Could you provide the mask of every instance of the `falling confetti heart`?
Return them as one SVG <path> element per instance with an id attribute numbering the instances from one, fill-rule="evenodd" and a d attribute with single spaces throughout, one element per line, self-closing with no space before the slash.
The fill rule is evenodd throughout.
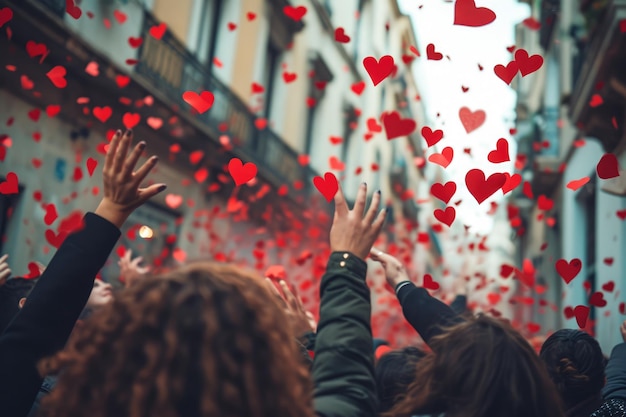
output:
<path id="1" fill-rule="evenodd" d="M 598 163 L 596 168 L 599 178 L 604 179 L 609 179 L 614 178 L 619 176 L 619 164 L 617 158 L 614 154 L 604 154 Z"/>
<path id="2" fill-rule="evenodd" d="M 395 66 L 393 57 L 389 55 L 385 55 L 378 60 L 370 56 L 363 59 L 363 64 L 373 83 L 375 87 L 376 86 L 389 76 L 393 71 Z"/>
<path id="3" fill-rule="evenodd" d="M 483 171 L 479 169 L 473 169 L 468 171 L 465 178 L 466 186 L 475 199 L 480 204 L 486 200 L 496 192 L 502 188 L 506 181 L 506 176 L 501 173 L 495 173 L 491 175 L 486 179 Z"/>
<path id="4" fill-rule="evenodd" d="M 193 91 L 185 91 L 182 96 L 183 100 L 193 108 L 200 114 L 202 114 L 209 110 L 212 106 L 214 101 L 214 95 L 209 91 L 204 91 L 199 94 Z"/>
<path id="5" fill-rule="evenodd" d="M 398 137 L 410 135 L 416 128 L 416 122 L 411 119 L 402 119 L 398 111 L 394 111 L 390 113 L 384 113 L 381 118 L 387 135 L 387 139 L 390 140 Z"/>
<path id="6" fill-rule="evenodd" d="M 575 258 L 568 262 L 564 259 L 560 259 L 555 263 L 556 270 L 559 275 L 564 280 L 567 285 L 580 273 L 582 267 L 582 263 L 580 259 Z"/>
<path id="7" fill-rule="evenodd" d="M 238 158 L 232 158 L 228 165 L 228 170 L 236 185 L 240 186 L 247 183 L 253 179 L 257 174 L 257 167 L 254 163 L 250 162 L 245 164 Z"/>
<path id="8" fill-rule="evenodd" d="M 485 7 L 476 7 L 475 0 L 457 0 L 455 4 L 455 12 L 454 25 L 459 25 L 473 27 L 477 27 L 484 26 L 491 23 L 496 19 L 496 15 L 492 10 Z"/>
<path id="9" fill-rule="evenodd" d="M 58 88 L 64 88 L 68 85 L 65 77 L 67 73 L 66 69 L 62 66 L 55 66 L 46 74 L 54 86 Z"/>
<path id="10" fill-rule="evenodd" d="M 421 129 L 421 133 L 425 140 L 426 140 L 428 147 L 430 147 L 436 144 L 443 138 L 444 134 L 445 133 L 441 130 L 437 130 L 433 131 L 430 127 L 426 126 L 425 126 Z"/>
<path id="11" fill-rule="evenodd" d="M 485 121 L 486 117 L 486 113 L 482 110 L 477 110 L 473 112 L 467 107 L 462 107 L 459 111 L 459 117 L 463 126 L 468 134 L 482 126 Z"/>
<path id="12" fill-rule="evenodd" d="M 326 172 L 323 178 L 319 176 L 314 177 L 313 181 L 314 185 L 319 192 L 323 195 L 325 199 L 329 202 L 333 199 L 338 190 L 338 181 L 335 175 L 330 172 Z"/>
<path id="13" fill-rule="evenodd" d="M 493 163 L 501 163 L 506 162 L 510 160 L 508 149 L 508 140 L 502 138 L 497 141 L 496 150 L 489 152 L 488 156 L 488 160 Z"/>

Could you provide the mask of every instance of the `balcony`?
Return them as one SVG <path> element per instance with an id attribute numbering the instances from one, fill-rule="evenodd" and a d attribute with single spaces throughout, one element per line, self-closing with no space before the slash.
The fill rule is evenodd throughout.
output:
<path id="1" fill-rule="evenodd" d="M 277 198 L 271 192 L 263 199 L 258 199 L 255 204 L 286 204 L 302 208 L 313 194 L 312 179 L 318 173 L 307 167 L 302 167 L 298 162 L 298 154 L 269 128 L 259 129 L 255 126 L 256 117 L 232 91 L 211 74 L 208 68 L 200 64 L 169 31 L 158 41 L 148 34 L 149 28 L 160 23 L 150 13 L 145 12 L 141 35 L 145 41 L 137 53 L 138 63 L 130 74 L 132 80 L 121 92 L 115 81 L 115 75 L 124 73 L 104 54 L 99 52 L 79 35 L 71 31 L 63 22 L 65 2 L 61 0 L 0 0 L 0 8 L 7 4 L 14 12 L 12 38 L 0 37 L 0 54 L 7 54 L 16 68 L 30 68 L 29 76 L 37 87 L 38 94 L 33 94 L 20 88 L 19 73 L 2 81 L 2 86 L 31 104 L 42 108 L 51 103 L 62 104 L 62 112 L 56 117 L 78 127 L 83 126 L 104 133 L 105 129 L 122 126 L 121 114 L 130 110 L 141 114 L 141 121 L 153 115 L 171 123 L 156 131 L 142 123 L 135 128 L 137 135 L 148 139 L 154 152 L 167 157 L 173 137 L 180 145 L 183 153 L 202 148 L 206 156 L 203 162 L 214 175 L 223 171 L 222 167 L 234 156 L 257 163 L 259 184 L 268 183 L 274 190 L 285 184 L 291 188 L 286 197 Z M 211 91 L 215 98 L 212 108 L 202 115 L 195 115 L 182 98 L 183 91 Z M 104 125 L 94 120 L 75 99 L 82 96 L 93 98 L 93 105 L 108 106 L 114 109 L 113 115 Z M 24 50 L 27 40 L 44 41 L 49 49 L 45 62 L 37 66 Z M 55 65 L 63 65 L 67 71 L 68 87 L 63 89 L 54 88 L 44 74 Z M 154 96 L 154 105 L 125 107 L 120 102 L 121 93 L 135 103 L 147 96 Z M 85 73 L 86 63 L 96 61 L 102 71 L 99 77 L 93 77 Z M 219 139 L 221 135 L 228 135 L 233 146 L 232 150 L 225 150 Z M 192 176 L 194 168 L 180 163 L 176 168 Z M 242 198 L 256 189 L 244 187 Z M 225 186 L 222 192 L 228 196 L 229 188 Z"/>
<path id="2" fill-rule="evenodd" d="M 221 134 L 227 134 L 247 158 L 255 162 L 259 168 L 264 170 L 271 181 L 278 187 L 284 184 L 302 183 L 302 191 L 308 192 L 311 188 L 312 178 L 317 174 L 312 169 L 299 165 L 298 154 L 292 149 L 274 132 L 270 128 L 257 129 L 254 122 L 258 119 L 241 100 L 226 86 L 213 76 L 208 68 L 200 63 L 168 30 L 159 41 L 149 35 L 150 28 L 160 23 L 146 10 L 141 35 L 144 41 L 139 50 L 139 61 L 134 71 L 167 96 L 168 99 L 180 107 L 192 111 L 182 98 L 184 91 L 211 91 L 214 96 L 214 104 L 210 110 L 195 117 L 212 132 L 211 138 L 217 143 Z"/>
<path id="3" fill-rule="evenodd" d="M 583 8 L 589 27 L 590 38 L 575 87 L 570 100 L 570 115 L 574 123 L 587 135 L 597 138 L 607 152 L 620 152 L 625 146 L 623 118 L 626 111 L 626 44 L 626 34 L 620 30 L 620 21 L 626 19 L 626 0 L 611 0 L 603 9 L 595 10 L 593 14 Z"/>

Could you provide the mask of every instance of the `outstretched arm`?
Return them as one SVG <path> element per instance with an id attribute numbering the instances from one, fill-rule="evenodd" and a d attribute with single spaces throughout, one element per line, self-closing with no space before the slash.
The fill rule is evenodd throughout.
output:
<path id="1" fill-rule="evenodd" d="M 365 281 L 367 266 L 364 260 L 381 229 L 384 219 L 384 211 L 377 212 L 381 193 L 375 193 L 369 210 L 363 218 L 367 188 L 363 184 L 359 190 L 354 209 L 349 210 L 340 188 L 335 197 L 336 212 L 330 235 L 332 254 L 321 282 L 320 292 L 321 296 L 320 313 L 315 348 L 315 356 L 312 373 L 315 386 L 314 395 L 314 404 L 317 415 L 325 417 L 375 417 L 377 408 L 371 324 L 370 320 L 371 310 L 370 291 Z"/>
<path id="2" fill-rule="evenodd" d="M 621 325 L 620 329 L 624 343 L 621 343 L 614 347 L 607 365 L 606 368 L 606 384 L 603 390 L 603 396 L 606 400 L 613 399 L 620 399 L 626 401 L 626 320 Z"/>
<path id="3" fill-rule="evenodd" d="M 64 346 L 90 294 L 96 274 L 101 269 L 120 235 L 119 229 L 134 209 L 165 188 L 163 184 L 144 188 L 138 187 L 156 163 L 156 157 L 151 158 L 135 172 L 133 171 L 145 146 L 144 142 L 139 143 L 127 158 L 132 136 L 128 131 L 124 136 L 118 131 L 111 141 L 105 161 L 103 175 L 104 197 L 95 212 L 86 214 L 82 229 L 66 238 L 44 272 L 21 310 L 0 338 L 0 415 L 4 417 L 22 417 L 28 414 L 42 381 L 37 370 L 37 363 L 45 357 L 54 354 Z"/>

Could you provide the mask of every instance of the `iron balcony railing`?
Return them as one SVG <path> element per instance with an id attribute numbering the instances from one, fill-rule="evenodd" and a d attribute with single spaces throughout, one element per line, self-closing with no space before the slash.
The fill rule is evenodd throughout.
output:
<path id="1" fill-rule="evenodd" d="M 226 86 L 212 74 L 207 66 L 202 64 L 170 31 L 166 31 L 160 41 L 149 35 L 150 28 L 161 23 L 146 10 L 141 36 L 145 39 L 139 51 L 139 61 L 135 68 L 136 72 L 149 80 L 157 88 L 182 108 L 189 108 L 182 98 L 184 91 L 211 91 L 215 98 L 211 109 L 196 118 L 217 132 L 226 127 L 225 133 L 248 155 L 253 158 L 255 163 L 276 178 L 278 185 L 301 182 L 303 186 L 301 192 L 308 194 L 311 189 L 312 179 L 317 173 L 309 167 L 302 167 L 298 161 L 298 154 L 291 148 L 274 132 L 270 128 L 259 129 L 254 125 L 258 117 Z"/>

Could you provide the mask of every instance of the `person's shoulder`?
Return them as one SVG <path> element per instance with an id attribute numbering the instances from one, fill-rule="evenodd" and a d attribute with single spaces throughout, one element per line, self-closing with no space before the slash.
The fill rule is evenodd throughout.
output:
<path id="1" fill-rule="evenodd" d="M 600 408 L 590 415 L 590 417 L 626 417 L 626 401 L 619 399 L 610 399 L 605 401 Z"/>

